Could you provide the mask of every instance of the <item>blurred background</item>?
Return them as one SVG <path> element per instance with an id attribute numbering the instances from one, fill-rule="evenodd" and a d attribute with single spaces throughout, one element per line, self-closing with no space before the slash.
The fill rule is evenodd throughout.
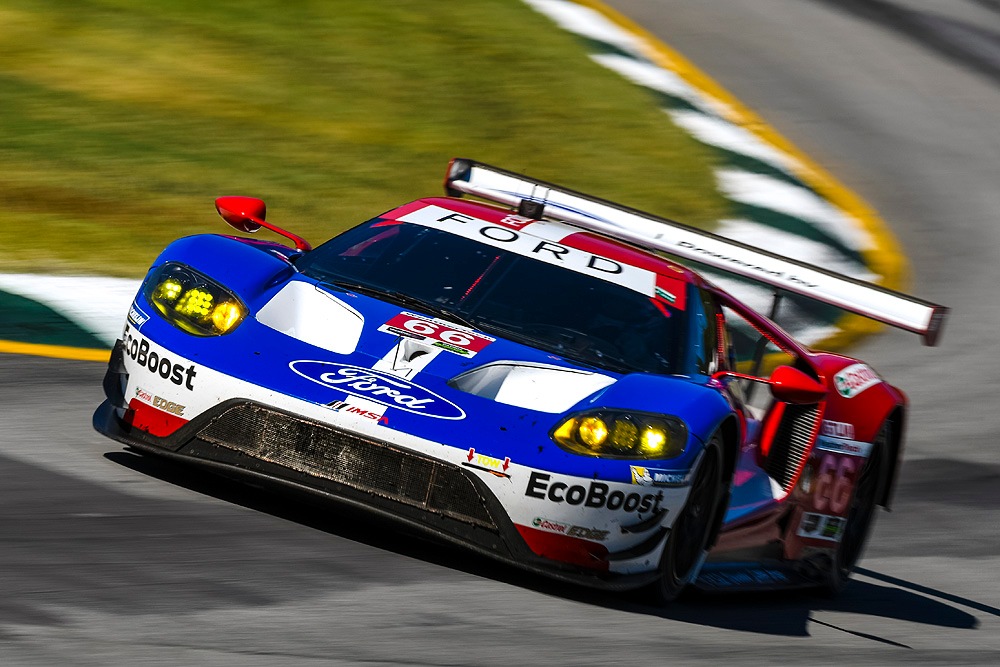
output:
<path id="1" fill-rule="evenodd" d="M 710 173 L 711 152 L 662 119 L 646 93 L 584 57 L 584 45 L 523 3 L 506 0 L 394 0 L 390 2 L 241 0 L 160 0 L 141 4 L 126 0 L 2 0 L 0 10 L 0 272 L 87 273 L 139 277 L 166 242 L 183 235 L 227 230 L 213 209 L 214 197 L 233 193 L 264 198 L 270 219 L 316 243 L 409 199 L 438 194 L 448 160 L 455 156 L 471 157 L 699 225 L 718 219 L 727 210 Z"/>

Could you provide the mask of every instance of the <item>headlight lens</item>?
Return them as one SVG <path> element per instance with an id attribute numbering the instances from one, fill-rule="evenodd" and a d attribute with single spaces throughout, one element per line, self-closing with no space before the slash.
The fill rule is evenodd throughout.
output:
<path id="1" fill-rule="evenodd" d="M 198 336 L 215 336 L 227 333 L 236 328 L 246 316 L 247 308 L 234 294 L 214 281 L 187 266 L 176 263 L 167 263 L 155 270 L 148 279 L 144 291 L 146 297 L 163 317 L 184 331 Z"/>
<path id="2" fill-rule="evenodd" d="M 568 417 L 551 432 L 550 437 L 565 450 L 580 454 L 613 458 L 656 459 L 668 459 L 677 457 L 684 452 L 687 439 L 687 426 L 676 417 L 619 410 L 601 410 L 582 413 Z"/>

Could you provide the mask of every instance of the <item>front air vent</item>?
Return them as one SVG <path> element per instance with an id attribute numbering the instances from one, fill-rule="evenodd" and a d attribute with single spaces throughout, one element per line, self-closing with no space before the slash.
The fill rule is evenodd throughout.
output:
<path id="1" fill-rule="evenodd" d="M 771 446 L 765 465 L 766 472 L 780 484 L 784 492 L 789 492 L 799 475 L 805 463 L 813 438 L 817 431 L 817 423 L 821 413 L 821 405 L 801 405 L 787 404 Z"/>
<path id="2" fill-rule="evenodd" d="M 475 486 L 458 468 L 393 446 L 389 444 L 282 413 L 255 404 L 242 404 L 229 409 L 200 431 L 198 438 L 298 472 L 333 481 L 352 488 L 476 525 L 495 530 L 496 526 Z"/>

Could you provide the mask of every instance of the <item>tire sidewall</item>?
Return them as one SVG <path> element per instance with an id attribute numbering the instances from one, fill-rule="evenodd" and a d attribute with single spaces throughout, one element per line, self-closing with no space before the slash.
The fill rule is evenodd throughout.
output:
<path id="1" fill-rule="evenodd" d="M 702 507 L 699 516 L 704 525 L 699 526 L 698 539 L 701 543 L 697 546 L 694 558 L 688 558 L 690 565 L 682 566 L 685 571 L 678 572 L 678 562 L 686 545 L 679 543 L 684 521 L 691 521 L 692 502 L 697 500 L 690 496 L 675 520 L 663 552 L 659 566 L 661 576 L 653 586 L 654 601 L 661 604 L 674 601 L 695 578 L 708 552 L 710 539 L 717 533 L 717 524 L 723 515 L 719 508 L 726 491 L 722 478 L 722 445 L 720 436 L 715 435 L 709 442 L 699 460 L 695 474 L 692 478 L 692 496 L 705 474 L 712 477 L 705 482 L 709 485 L 708 504 Z"/>
<path id="2" fill-rule="evenodd" d="M 865 522 L 855 540 L 855 545 L 849 545 L 842 541 L 838 546 L 833 557 L 824 587 L 824 592 L 829 595 L 838 595 L 846 586 L 853 571 L 861 558 L 876 521 L 878 500 L 883 495 L 888 479 L 888 442 L 890 422 L 886 421 L 882 425 L 873 443 L 872 449 L 862 469 L 862 476 L 869 465 L 876 465 L 874 487 L 871 493 L 871 500 L 866 507 L 859 508 L 855 506 L 859 489 L 856 485 L 851 498 L 851 509 L 848 518 L 848 530 L 858 528 L 850 523 L 859 519 Z M 848 548 L 853 549 L 853 553 L 847 553 Z M 860 515 L 853 514 L 860 510 Z"/>

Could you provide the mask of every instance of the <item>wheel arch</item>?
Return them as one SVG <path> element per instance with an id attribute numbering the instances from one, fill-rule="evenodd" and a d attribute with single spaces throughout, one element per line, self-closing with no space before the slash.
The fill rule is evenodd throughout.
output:
<path id="1" fill-rule="evenodd" d="M 741 435 L 739 422 L 735 415 L 728 415 L 718 426 L 717 431 L 722 435 L 723 445 L 723 449 L 722 453 L 723 457 L 723 479 L 731 480 L 735 472 L 740 447 Z"/>
<path id="2" fill-rule="evenodd" d="M 713 519 L 713 529 L 709 539 L 708 548 L 714 546 L 720 532 L 724 517 L 729 505 L 729 498 L 733 478 L 737 464 L 740 449 L 741 431 L 739 422 L 735 415 L 728 415 L 720 423 L 714 432 L 721 434 L 722 446 L 722 478 L 725 484 L 726 491 L 724 499 L 717 508 L 717 514 Z"/>
<path id="3" fill-rule="evenodd" d="M 890 422 L 891 426 L 887 445 L 888 449 L 887 456 L 889 463 L 888 477 L 885 483 L 882 496 L 877 503 L 889 511 L 891 507 L 891 502 L 893 498 L 902 454 L 904 429 L 905 429 L 906 407 L 900 404 L 895 406 L 886 417 L 886 421 Z"/>

